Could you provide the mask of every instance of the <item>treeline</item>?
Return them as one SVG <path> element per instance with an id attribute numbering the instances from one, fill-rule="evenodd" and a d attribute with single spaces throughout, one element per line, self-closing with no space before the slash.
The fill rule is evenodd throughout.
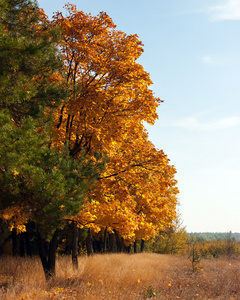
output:
<path id="1" fill-rule="evenodd" d="M 205 233 L 207 238 L 203 239 L 204 236 L 203 233 L 188 233 L 184 227 L 180 226 L 175 226 L 175 228 L 158 234 L 154 239 L 147 241 L 146 250 L 152 252 L 166 254 L 177 254 L 186 255 L 193 259 L 208 258 L 217 258 L 221 256 L 240 256 L 240 244 L 239 233 L 234 233 L 230 232 L 224 233 Z M 193 251 L 195 256 L 192 256 Z"/>
<path id="2" fill-rule="evenodd" d="M 221 240 L 225 240 L 230 238 L 236 240 L 236 241 L 240 241 L 240 233 L 234 232 L 236 233 L 230 232 L 196 232 L 194 233 L 188 233 L 188 234 L 190 238 L 194 237 L 197 241 L 212 241 Z"/>
<path id="3" fill-rule="evenodd" d="M 128 35 L 118 30 L 108 15 L 103 12 L 95 17 L 78 10 L 74 5 L 69 4 L 65 7 L 68 13 L 66 17 L 60 12 L 56 13 L 50 22 L 42 9 L 37 6 L 36 1 L 24 0 L 0 0 L 0 216 L 0 253 L 9 252 L 9 244 L 13 255 L 28 255 L 39 254 L 47 279 L 55 274 L 56 252 L 71 253 L 74 266 L 78 264 L 77 256 L 82 250 L 88 253 L 112 251 L 135 251 L 143 249 L 145 242 L 162 232 L 170 231 L 174 228 L 173 221 L 177 218 L 176 211 L 178 191 L 175 178 L 176 171 L 163 151 L 157 149 L 149 140 L 143 122 L 153 124 L 157 117 L 156 109 L 162 101 L 154 95 L 150 87 L 152 83 L 149 75 L 137 61 L 143 51 L 143 45 L 136 35 Z"/>

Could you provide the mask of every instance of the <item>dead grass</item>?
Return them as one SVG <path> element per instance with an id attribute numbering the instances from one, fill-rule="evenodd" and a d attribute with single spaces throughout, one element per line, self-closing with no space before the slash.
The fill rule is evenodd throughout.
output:
<path id="1" fill-rule="evenodd" d="M 40 262 L 38 258 L 28 259 L 6 257 L 0 260 L 0 300 L 41 299 L 68 299 L 105 300 L 122 299 L 126 300 L 151 298 L 156 299 L 240 299 L 240 259 L 231 259 L 223 258 L 201 261 L 197 272 L 192 272 L 191 261 L 184 257 L 166 255 L 142 253 L 133 255 L 123 254 L 96 255 L 92 257 L 79 257 L 79 270 L 75 272 L 72 266 L 70 257 L 59 257 L 57 260 L 57 277 L 49 282 L 45 283 L 44 276 Z"/>

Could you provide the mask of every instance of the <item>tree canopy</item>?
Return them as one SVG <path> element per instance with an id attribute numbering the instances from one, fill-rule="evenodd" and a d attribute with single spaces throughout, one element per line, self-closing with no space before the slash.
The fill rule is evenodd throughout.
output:
<path id="1" fill-rule="evenodd" d="M 30 221 L 34 222 L 36 231 L 40 240 L 51 241 L 57 230 L 61 229 L 68 224 L 68 219 L 80 211 L 85 195 L 103 167 L 103 162 L 98 162 L 100 155 L 95 155 L 93 160 L 87 159 L 83 151 L 77 161 L 73 160 L 66 144 L 57 149 L 51 143 L 52 136 L 51 129 L 53 123 L 52 116 L 52 111 L 65 96 L 65 89 L 58 77 L 62 64 L 55 44 L 57 40 L 55 34 L 56 30 L 52 28 L 43 11 L 30 1 L 18 1 L 1 2 L 0 37 L 0 133 L 0 217 L 9 224 L 10 230 L 15 230 L 19 233 L 26 230 L 25 225 Z M 54 272 L 54 265 L 45 263 L 44 254 L 38 249 L 46 272 Z"/>
<path id="2" fill-rule="evenodd" d="M 163 151 L 159 151 L 148 139 L 148 135 L 143 125 L 144 121 L 152 125 L 158 116 L 156 110 L 161 100 L 155 97 L 150 87 L 152 83 L 149 75 L 137 61 L 143 51 L 143 46 L 136 35 L 128 35 L 121 31 L 117 30 L 115 25 L 106 13 L 102 12 L 96 17 L 77 11 L 75 5 L 66 5 L 68 14 L 65 18 L 61 12 L 54 15 L 54 23 L 62 29 L 62 40 L 59 45 L 64 61 L 64 80 L 69 84 L 70 96 L 55 113 L 56 127 L 56 137 L 53 142 L 58 148 L 68 140 L 70 145 L 70 152 L 73 158 L 77 158 L 83 147 L 90 157 L 97 151 L 105 152 L 109 160 L 105 171 L 98 180 L 97 187 L 86 199 L 86 203 L 76 219 L 80 227 L 86 225 L 91 227 L 93 231 L 103 230 L 106 226 L 111 233 L 114 229 L 128 242 L 141 238 L 147 239 L 162 227 L 170 225 L 175 216 L 175 210 L 177 202 L 176 196 L 178 191 L 174 177 L 175 168 L 169 165 L 169 161 Z"/>
<path id="3" fill-rule="evenodd" d="M 88 228 L 92 234 L 116 234 L 127 246 L 139 239 L 147 240 L 160 231 L 171 227 L 176 216 L 177 195 L 178 191 L 175 177 L 176 170 L 162 150 L 158 150 L 149 139 L 144 123 L 153 124 L 158 117 L 157 109 L 162 101 L 156 97 L 151 89 L 152 82 L 149 75 L 138 61 L 143 51 L 143 45 L 136 34 L 130 36 L 119 30 L 108 15 L 102 12 L 96 17 L 77 10 L 75 6 L 70 4 L 66 5 L 67 17 L 60 12 L 55 14 L 51 23 L 35 2 L 24 0 L 0 1 L 0 186 L 0 218 L 9 223 L 9 228 L 23 233 L 25 226 L 29 221 L 34 222 L 39 239 L 39 252 L 46 274 L 54 273 L 55 263 L 48 259 L 43 246 L 43 241 L 48 241 L 56 251 L 58 230 L 63 229 L 69 221 L 81 228 Z"/>

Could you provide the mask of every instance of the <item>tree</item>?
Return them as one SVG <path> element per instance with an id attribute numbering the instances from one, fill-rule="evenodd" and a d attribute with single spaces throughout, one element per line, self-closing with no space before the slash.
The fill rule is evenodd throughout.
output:
<path id="1" fill-rule="evenodd" d="M 175 216 L 175 209 L 177 200 L 176 195 L 178 191 L 175 186 L 176 182 L 174 178 L 175 170 L 172 166 L 169 166 L 167 156 L 161 151 L 157 151 L 150 142 L 145 141 L 146 148 L 139 147 L 141 140 L 137 139 L 128 144 L 129 157 L 124 153 L 125 162 L 125 169 L 122 165 L 120 171 L 118 163 L 123 165 L 124 161 L 115 153 L 106 166 L 106 170 L 97 184 L 97 188 L 93 191 L 89 197 L 92 201 L 86 202 L 77 219 L 79 224 L 90 226 L 93 231 L 104 231 L 106 227 L 110 234 L 117 231 L 119 236 L 124 238 L 126 244 L 132 243 L 137 239 L 148 239 L 156 234 L 159 230 L 163 230 L 170 225 Z M 132 143 L 133 148 L 129 147 Z M 141 152 L 144 148 L 145 152 Z"/>
<path id="2" fill-rule="evenodd" d="M 189 237 L 186 231 L 186 227 L 182 225 L 182 222 L 180 214 L 178 214 L 176 219 L 173 222 L 172 226 L 162 231 L 159 231 L 155 238 L 150 241 L 148 245 L 148 249 L 153 252 L 169 254 L 183 254 L 186 250 L 186 246 L 189 241 Z"/>
<path id="3" fill-rule="evenodd" d="M 65 78 L 69 85 L 70 96 L 67 102 L 63 104 L 59 110 L 55 112 L 57 137 L 54 141 L 56 145 L 61 145 L 66 140 L 71 141 L 71 153 L 73 157 L 77 157 L 83 146 L 90 154 L 100 149 L 107 152 L 111 142 L 121 141 L 135 122 L 135 130 L 142 130 L 141 122 L 146 121 L 152 124 L 157 117 L 156 109 L 161 100 L 154 97 L 149 87 L 152 83 L 148 74 L 136 61 L 143 51 L 142 44 L 135 35 L 127 35 L 120 31 L 115 30 L 115 26 L 109 17 L 105 13 L 101 13 L 96 18 L 76 10 L 75 6 L 68 4 L 67 9 L 69 13 L 69 17 L 63 17 L 61 13 L 57 13 L 54 18 L 57 25 L 61 27 L 63 34 L 63 38 L 60 46 L 65 65 Z"/>
<path id="4" fill-rule="evenodd" d="M 57 231 L 65 227 L 68 220 L 79 212 L 87 189 L 89 185 L 98 175 L 96 168 L 96 164 L 84 158 L 78 160 L 74 160 L 70 157 L 67 149 L 59 153 L 54 149 L 48 147 L 46 134 L 34 134 L 34 120 L 29 118 L 25 119 L 20 128 L 16 127 L 5 110 L 0 113 L 0 131 L 1 135 L 0 152 L 1 158 L 0 162 L 1 168 L 0 182 L 2 187 L 1 194 L 1 208 L 2 212 L 1 217 L 8 222 L 11 229 L 15 228 L 18 233 L 25 231 L 25 225 L 29 219 L 36 224 L 36 230 L 38 234 L 39 252 L 47 276 L 54 274 L 54 267 L 55 255 L 51 256 L 50 252 L 47 254 L 43 247 L 44 241 L 49 241 L 53 244 L 48 251 L 56 251 L 56 245 Z"/>
<path id="5" fill-rule="evenodd" d="M 29 116 L 39 117 L 45 107 L 54 107 L 59 101 L 60 96 L 63 92 L 58 77 L 59 73 L 58 71 L 61 65 L 61 59 L 56 50 L 55 43 L 60 35 L 57 29 L 50 29 L 49 23 L 43 11 L 34 2 L 27 0 L 10 0 L 1 2 L 2 8 L 0 18 L 0 63 L 1 67 L 0 72 L 0 109 L 8 109 L 16 122 L 18 122 L 25 116 Z"/>
<path id="6" fill-rule="evenodd" d="M 59 47 L 65 63 L 65 79 L 69 87 L 69 97 L 55 113 L 56 126 L 55 130 L 56 134 L 53 144 L 59 147 L 68 140 L 71 156 L 77 159 L 84 148 L 90 158 L 97 151 L 105 152 L 109 159 L 105 171 L 99 178 L 96 190 L 89 194 L 83 209 L 75 220 L 80 226 L 89 226 L 94 231 L 103 231 L 107 228 L 110 234 L 115 230 L 128 243 L 138 238 L 146 239 L 155 234 L 156 230 L 165 226 L 169 226 L 175 217 L 176 197 L 178 192 L 174 178 L 175 168 L 169 165 L 169 161 L 163 151 L 156 150 L 153 144 L 148 141 L 148 136 L 143 125 L 144 120 L 152 125 L 157 117 L 156 109 L 162 101 L 154 96 L 149 87 L 152 83 L 149 75 L 137 61 L 143 51 L 142 44 L 138 39 L 137 35 L 126 35 L 123 31 L 118 31 L 109 16 L 103 12 L 96 17 L 77 11 L 75 6 L 68 4 L 66 8 L 69 16 L 65 17 L 60 13 L 56 13 L 54 17 L 54 23 L 62 28 L 63 37 Z"/>
<path id="7" fill-rule="evenodd" d="M 1 96 L 0 107 L 0 182 L 1 188 L 0 217 L 9 224 L 10 230 L 15 229 L 17 233 L 25 231 L 27 221 L 34 221 L 38 239 L 38 248 L 43 267 L 47 278 L 55 274 L 55 262 L 58 232 L 67 224 L 69 219 L 80 210 L 86 192 L 92 184 L 102 166 L 101 157 L 96 155 L 93 160 L 87 159 L 83 151 L 78 160 L 73 160 L 69 153 L 68 144 L 58 149 L 51 145 L 50 129 L 52 124 L 51 117 L 51 109 L 55 106 L 60 94 L 64 97 L 62 86 L 62 77 L 59 72 L 59 57 L 55 43 L 56 39 L 42 10 L 38 8 L 36 4 L 30 1 L 18 0 L 9 1 L 5 3 L 0 2 L 2 9 L 1 13 L 0 32 L 1 43 L 0 65 Z"/>

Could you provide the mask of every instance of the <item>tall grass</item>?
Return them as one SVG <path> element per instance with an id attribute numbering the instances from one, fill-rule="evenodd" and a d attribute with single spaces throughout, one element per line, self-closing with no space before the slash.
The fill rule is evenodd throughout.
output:
<path id="1" fill-rule="evenodd" d="M 40 262 L 38 258 L 28 259 L 5 257 L 0 260 L 0 300 L 41 299 L 84 299 L 88 300 L 117 299 L 178 299 L 240 299 L 240 258 L 230 258 L 206 259 L 200 261 L 197 272 L 193 272 L 191 262 L 187 257 L 182 257 L 166 255 L 142 253 L 143 254 L 118 254 L 96 255 L 92 257 L 79 256 L 79 268 L 76 272 L 72 267 L 70 256 L 58 257 L 56 269 L 57 273 L 56 278 L 46 283 Z"/>

